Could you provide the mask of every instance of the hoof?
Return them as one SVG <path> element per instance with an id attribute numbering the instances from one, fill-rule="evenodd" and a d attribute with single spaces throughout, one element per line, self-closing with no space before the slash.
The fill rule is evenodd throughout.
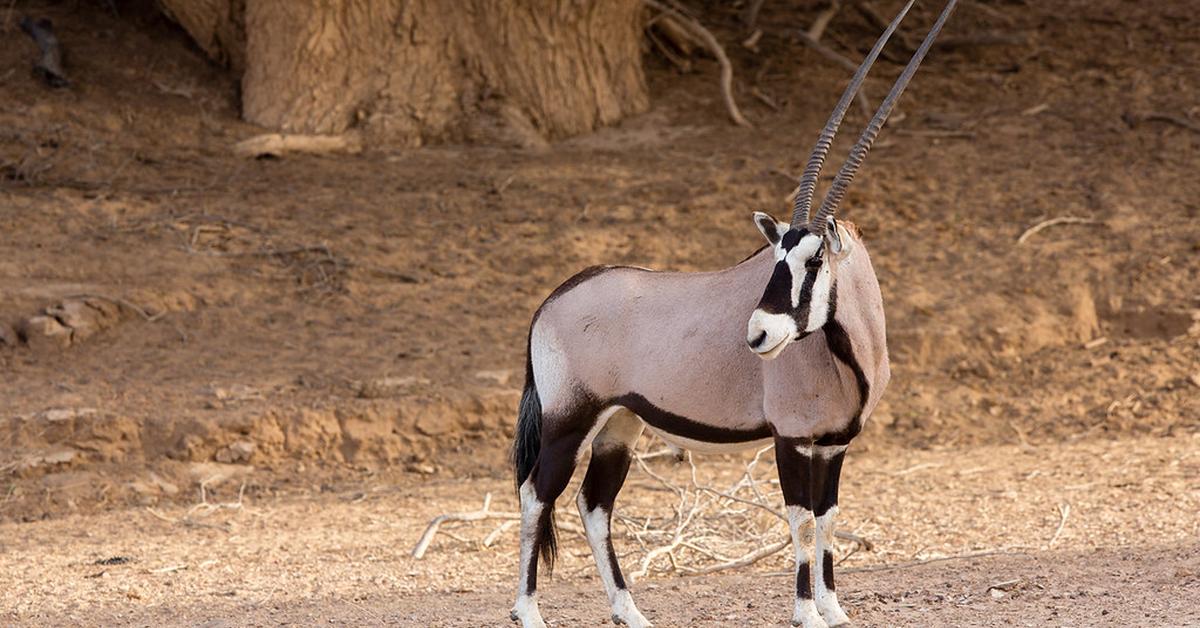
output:
<path id="1" fill-rule="evenodd" d="M 519 615 L 516 609 L 511 609 L 509 617 L 510 617 L 510 621 L 515 622 L 519 622 Z"/>
<path id="2" fill-rule="evenodd" d="M 612 614 L 611 617 L 611 621 L 616 625 L 621 625 L 625 622 L 616 614 Z"/>

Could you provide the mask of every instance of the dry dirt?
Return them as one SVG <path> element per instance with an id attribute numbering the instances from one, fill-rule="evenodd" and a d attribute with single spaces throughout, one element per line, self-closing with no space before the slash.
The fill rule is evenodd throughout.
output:
<path id="1" fill-rule="evenodd" d="M 505 459 L 530 313 L 554 286 L 583 266 L 606 262 L 695 271 L 733 265 L 760 245 L 750 211 L 785 213 L 783 199 L 847 73 L 795 42 L 790 30 L 810 19 L 814 7 L 767 2 L 757 52 L 730 43 L 749 131 L 727 124 L 709 59 L 682 76 L 657 55 L 648 56 L 653 109 L 614 128 L 533 151 L 450 145 L 410 151 L 374 145 L 358 157 L 246 160 L 232 156 L 230 145 L 261 130 L 237 121 L 236 86 L 146 3 L 105 4 L 18 1 L 0 12 L 0 339 L 0 622 L 39 625 L 334 623 L 473 626 L 504 621 L 513 567 L 511 531 L 486 551 L 476 544 L 491 528 L 469 526 L 437 541 L 424 562 L 406 558 L 425 521 L 441 511 L 475 509 L 486 491 L 511 508 Z M 1199 623 L 1197 526 L 1200 408 L 1200 133 L 1164 119 L 1200 122 L 1200 20 L 1188 2 L 1068 1 L 1045 6 L 1015 2 L 967 3 L 946 35 L 1020 34 L 1022 44 L 944 46 L 930 56 L 844 204 L 845 217 L 862 227 L 884 290 L 894 381 L 847 468 L 846 523 L 878 544 L 843 566 L 893 565 L 931 557 L 1001 549 L 1008 553 L 844 576 L 842 594 L 865 625 L 1186 625 Z M 653 575 L 641 584 L 643 605 L 662 625 L 779 623 L 786 618 L 784 561 L 774 557 L 741 573 L 691 578 Z M 546 586 L 545 614 L 565 626 L 604 620 L 597 586 L 574 538 L 554 582 Z M 50 16 L 67 48 L 70 90 L 47 91 L 28 74 L 34 48 L 14 24 L 23 13 Z M 847 9 L 830 25 L 831 46 L 866 45 L 876 29 Z M 698 12 L 725 42 L 741 40 L 734 3 Z M 623 500 L 632 511 L 671 508 L 636 477 Z M 899 67 L 887 61 L 867 86 L 877 100 Z M 1026 228 L 1061 216 L 1087 220 L 1048 227 L 1017 244 Z M 719 478 L 739 467 L 719 457 L 700 467 Z M 242 502 L 239 509 L 197 507 L 202 482 L 209 504 Z M 103 568 L 92 562 L 127 555 L 135 562 Z M 921 4 L 912 22 L 928 23 L 935 8 Z M 1018 579 L 996 598 L 987 586 Z M 1052 545 L 1064 504 L 1072 511 Z"/>

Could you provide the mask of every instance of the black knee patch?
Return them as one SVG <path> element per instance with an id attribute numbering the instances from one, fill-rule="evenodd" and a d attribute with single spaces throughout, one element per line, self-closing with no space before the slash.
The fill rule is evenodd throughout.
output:
<path id="1" fill-rule="evenodd" d="M 835 591 L 835 585 L 833 571 L 834 562 L 832 552 L 827 550 L 823 554 L 823 567 L 822 571 L 823 581 L 826 589 L 830 591 Z"/>
<path id="2" fill-rule="evenodd" d="M 813 598 L 810 567 L 808 562 L 804 562 L 797 565 L 796 587 L 796 598 L 808 600 Z"/>
<path id="3" fill-rule="evenodd" d="M 813 463 L 812 488 L 813 496 L 813 512 L 816 517 L 823 516 L 837 504 L 840 476 L 845 454 L 844 450 L 828 458 L 816 457 Z"/>

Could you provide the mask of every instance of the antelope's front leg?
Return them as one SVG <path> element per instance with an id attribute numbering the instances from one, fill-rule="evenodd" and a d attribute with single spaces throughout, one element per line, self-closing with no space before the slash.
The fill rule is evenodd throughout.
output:
<path id="1" fill-rule="evenodd" d="M 834 555 L 834 522 L 837 511 L 838 487 L 846 446 L 815 446 L 813 454 L 813 480 L 812 484 L 816 530 L 816 538 L 813 575 L 814 600 L 819 614 L 830 627 L 849 626 L 851 621 L 838 603 L 833 573 Z"/>
<path id="2" fill-rule="evenodd" d="M 775 451 L 778 473 L 786 507 L 795 554 L 796 570 L 794 605 L 792 625 L 807 628 L 827 628 L 827 624 L 819 612 L 813 597 L 809 549 L 814 542 L 814 517 L 812 508 L 811 473 L 813 451 L 810 442 L 784 437 L 775 437 Z"/>

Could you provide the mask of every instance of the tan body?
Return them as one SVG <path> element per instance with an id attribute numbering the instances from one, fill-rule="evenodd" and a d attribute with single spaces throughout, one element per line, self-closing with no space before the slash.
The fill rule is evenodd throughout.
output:
<path id="1" fill-rule="evenodd" d="M 845 429 L 850 421 L 867 419 L 890 379 L 882 298 L 866 248 L 856 241 L 849 254 L 836 261 L 837 299 L 835 318 L 849 335 L 856 359 L 870 383 L 868 400 L 861 400 L 853 371 L 831 353 L 823 330 L 795 342 L 775 360 L 765 361 L 746 348 L 744 327 L 760 298 L 775 261 L 769 246 L 734 268 L 704 273 L 655 272 L 627 267 L 610 268 L 551 299 L 543 306 L 531 332 L 530 356 L 546 422 L 571 415 L 581 389 L 604 401 L 635 392 L 661 409 L 708 426 L 750 432 L 769 426 L 779 436 L 810 439 Z M 656 428 L 668 439 L 695 450 L 707 450 L 706 443 L 688 434 L 672 434 Z"/>

